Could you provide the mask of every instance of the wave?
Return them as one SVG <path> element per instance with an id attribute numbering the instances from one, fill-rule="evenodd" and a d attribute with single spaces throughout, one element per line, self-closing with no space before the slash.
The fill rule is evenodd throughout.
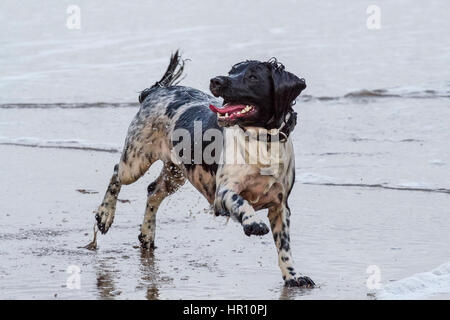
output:
<path id="1" fill-rule="evenodd" d="M 376 295 L 376 299 L 389 300 L 421 299 L 423 298 L 450 294 L 450 261 L 428 272 L 421 273 L 396 281 L 390 283 L 384 286 Z"/>
<path id="2" fill-rule="evenodd" d="M 359 101 L 363 102 L 369 99 L 392 98 L 425 99 L 446 98 L 450 98 L 450 89 L 423 89 L 404 87 L 397 87 L 399 88 L 381 89 L 363 89 L 350 92 L 341 96 L 321 96 L 303 95 L 298 98 L 298 100 L 303 102 L 318 101 L 344 101 L 349 100 L 358 102 Z M 95 103 L 10 103 L 0 104 L 0 109 L 49 109 L 53 108 L 68 109 L 110 108 L 136 108 L 140 106 L 140 104 L 136 102 L 123 102 L 119 103 L 115 102 L 97 102 Z"/>
<path id="3" fill-rule="evenodd" d="M 101 108 L 134 108 L 139 107 L 140 103 L 116 103 L 98 102 L 96 103 L 14 103 L 0 104 L 0 109 L 52 109 L 56 108 L 63 109 L 78 109 Z"/>
<path id="4" fill-rule="evenodd" d="M 371 184 L 349 183 L 323 183 L 305 182 L 301 182 L 302 184 L 313 185 L 331 186 L 344 187 L 354 187 L 373 188 L 388 189 L 390 190 L 409 191 L 432 192 L 437 193 L 445 193 L 450 194 L 450 189 L 442 188 L 435 188 L 415 187 L 397 186 L 393 186 L 385 184 Z"/>
<path id="5" fill-rule="evenodd" d="M 0 137 L 0 145 L 27 147 L 36 148 L 61 149 L 65 149 L 114 153 L 119 153 L 123 150 L 115 145 L 100 143 L 92 143 L 81 140 L 73 139 L 63 140 L 57 139 L 45 140 L 29 137 L 14 138 Z M 309 173 L 300 174 L 296 180 L 299 184 L 309 185 L 325 186 L 334 187 L 349 187 L 372 188 L 405 191 L 413 191 L 450 194 L 450 189 L 444 188 L 433 188 L 417 183 L 406 183 L 394 185 L 383 183 L 378 183 L 372 184 L 339 182 L 331 177 Z"/>
<path id="6" fill-rule="evenodd" d="M 318 96 L 304 95 L 300 97 L 300 100 L 306 101 L 329 101 L 352 100 L 362 100 L 382 98 L 397 98 L 420 99 L 450 98 L 450 88 L 438 89 L 425 89 L 405 87 L 396 87 L 398 88 L 378 89 L 363 89 L 355 91 L 352 91 L 342 96 Z"/>
<path id="7" fill-rule="evenodd" d="M 297 181 L 302 184 L 307 185 L 327 186 L 332 187 L 352 187 L 367 188 L 382 189 L 402 191 L 415 191 L 420 192 L 443 193 L 450 194 L 450 189 L 444 188 L 435 188 L 423 185 L 419 183 L 403 183 L 399 184 L 377 183 L 372 184 L 368 183 L 353 183 L 339 182 L 334 180 L 336 179 L 326 176 L 324 176 L 311 173 L 305 173 L 298 176 Z"/>
<path id="8" fill-rule="evenodd" d="M 6 145 L 28 147 L 40 148 L 63 149 L 81 150 L 88 151 L 92 151 L 114 153 L 118 153 L 122 150 L 116 146 L 114 146 L 107 144 L 100 144 L 84 142 L 85 141 L 72 139 L 70 140 L 43 140 L 35 138 L 30 138 L 26 137 L 20 138 L 12 138 L 0 137 L 0 145 Z"/>

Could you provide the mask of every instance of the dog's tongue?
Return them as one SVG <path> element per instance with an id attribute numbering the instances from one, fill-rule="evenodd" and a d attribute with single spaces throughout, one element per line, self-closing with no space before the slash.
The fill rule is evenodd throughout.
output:
<path id="1" fill-rule="evenodd" d="M 228 104 L 221 108 L 215 107 L 217 106 L 211 105 L 209 106 L 210 110 L 214 112 L 222 115 L 223 114 L 229 113 L 230 114 L 236 111 L 239 111 L 245 108 L 245 105 L 228 105 Z"/>

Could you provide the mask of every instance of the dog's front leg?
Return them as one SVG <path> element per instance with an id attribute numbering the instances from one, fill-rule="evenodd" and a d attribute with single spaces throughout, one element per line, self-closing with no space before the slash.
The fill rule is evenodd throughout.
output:
<path id="1" fill-rule="evenodd" d="M 286 286 L 310 287 L 311 288 L 315 286 L 314 282 L 308 276 L 302 276 L 295 271 L 293 264 L 290 245 L 290 236 L 289 232 L 290 222 L 290 208 L 286 205 L 282 204 L 282 205 L 270 208 L 268 214 L 275 243 L 278 253 L 278 260 L 284 282 Z"/>
<path id="2" fill-rule="evenodd" d="M 238 192 L 227 186 L 220 187 L 216 193 L 215 206 L 216 214 L 229 215 L 242 224 L 244 231 L 247 236 L 254 235 L 264 235 L 268 233 L 269 229 L 263 221 L 259 218 L 257 216 L 253 208 L 243 197 L 238 194 Z"/>

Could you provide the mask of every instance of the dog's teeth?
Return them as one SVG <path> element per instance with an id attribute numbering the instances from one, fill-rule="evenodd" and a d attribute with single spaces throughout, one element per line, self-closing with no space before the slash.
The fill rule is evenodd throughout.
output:
<path id="1" fill-rule="evenodd" d="M 226 112 L 225 117 L 229 117 L 229 114 L 227 113 Z"/>

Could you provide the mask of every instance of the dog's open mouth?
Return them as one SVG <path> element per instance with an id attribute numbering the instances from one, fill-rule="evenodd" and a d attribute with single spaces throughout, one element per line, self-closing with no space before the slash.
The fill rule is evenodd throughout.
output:
<path id="1" fill-rule="evenodd" d="M 256 107 L 252 105 L 246 104 L 230 103 L 226 103 L 221 109 L 213 105 L 208 106 L 213 112 L 217 114 L 217 117 L 220 122 L 235 122 L 239 120 L 244 120 L 252 116 L 256 113 Z"/>

